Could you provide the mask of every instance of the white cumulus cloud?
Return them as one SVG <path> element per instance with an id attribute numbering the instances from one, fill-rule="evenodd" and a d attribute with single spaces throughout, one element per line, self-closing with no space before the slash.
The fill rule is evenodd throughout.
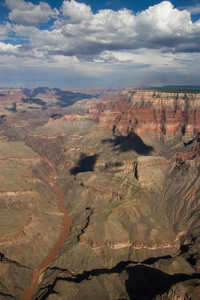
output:
<path id="1" fill-rule="evenodd" d="M 89 20 L 91 19 L 93 14 L 91 10 L 91 7 L 83 3 L 79 3 L 74 0 L 70 0 L 72 1 L 64 1 L 62 6 L 61 10 L 64 16 L 66 16 L 70 18 L 70 22 L 75 23 L 80 23 L 85 20 Z"/>
<path id="2" fill-rule="evenodd" d="M 6 55 L 11 54 L 16 54 L 19 47 L 18 45 L 14 46 L 13 45 L 8 43 L 9 44 L 6 44 L 2 42 L 0 42 L 0 54 L 8 54 Z"/>
<path id="3" fill-rule="evenodd" d="M 190 13 L 186 10 L 178 10 L 168 1 L 164 1 L 145 10 L 135 15 L 131 10 L 123 9 L 116 11 L 109 9 L 100 10 L 95 14 L 93 14 L 90 7 L 83 3 L 79 3 L 74 0 L 68 1 L 65 0 L 61 8 L 61 12 L 51 29 L 45 31 L 35 27 L 28 27 L 28 25 L 38 24 L 38 23 L 47 21 L 51 15 L 55 16 L 55 10 L 52 10 L 49 5 L 43 2 L 37 5 L 21 0 L 6 0 L 7 5 L 11 9 L 10 18 L 21 25 L 13 25 L 13 30 L 18 36 L 22 35 L 25 38 L 30 39 L 31 43 L 37 47 L 41 47 L 41 51 L 46 50 L 52 55 L 76 56 L 85 55 L 91 60 L 89 56 L 101 54 L 106 51 L 134 50 L 143 48 L 154 49 L 162 49 L 162 51 L 186 52 L 190 51 L 195 52 L 200 52 L 200 47 L 198 42 L 200 35 L 200 22 L 192 23 Z"/>
<path id="4" fill-rule="evenodd" d="M 142 35 L 141 28 L 145 29 L 147 34 L 151 33 L 151 36 L 168 35 L 174 36 L 185 35 L 191 32 L 193 24 L 192 23 L 190 13 L 186 10 L 180 11 L 174 8 L 172 4 L 168 1 L 164 1 L 159 4 L 151 7 L 137 15 L 137 24 L 138 32 Z"/>
<path id="5" fill-rule="evenodd" d="M 92 14 L 90 7 L 72 0 L 63 2 L 63 17 L 54 23 L 55 28 L 60 31 L 63 36 L 66 40 L 65 42 L 61 39 L 58 45 L 58 51 L 64 55 L 95 55 L 104 51 L 132 50 L 146 47 L 152 49 L 161 48 L 165 51 L 191 51 L 199 51 L 198 39 L 200 35 L 200 28 L 198 22 L 192 23 L 190 13 L 186 10 L 178 10 L 168 1 L 164 1 L 156 5 L 150 7 L 141 13 L 135 14 L 130 10 L 124 9 L 117 11 L 109 9 L 100 10 L 96 14 Z M 84 17 L 81 17 L 83 11 L 85 11 Z"/>
<path id="6" fill-rule="evenodd" d="M 45 23 L 49 21 L 50 17 L 54 17 L 58 15 L 59 13 L 56 9 L 52 10 L 50 6 L 45 2 L 40 2 L 39 5 L 34 5 L 34 4 L 30 2 L 26 2 L 23 0 L 5 0 L 5 2 L 7 6 L 11 11 L 9 14 L 9 19 L 25 26 L 36 26 L 40 23 Z"/>

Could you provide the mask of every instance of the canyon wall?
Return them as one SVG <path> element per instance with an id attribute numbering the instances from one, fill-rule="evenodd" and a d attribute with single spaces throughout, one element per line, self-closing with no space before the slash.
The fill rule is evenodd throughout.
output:
<path id="1" fill-rule="evenodd" d="M 168 137 L 171 136 L 185 136 L 189 137 L 196 134 L 200 131 L 200 94 L 174 93 L 164 93 L 157 91 L 135 90 L 137 89 L 131 90 L 127 88 L 124 91 L 122 95 L 114 97 L 106 96 L 102 97 L 97 104 L 92 107 L 89 111 L 99 123 L 106 124 L 108 129 L 112 129 L 117 132 L 125 134 L 133 130 L 139 135 L 143 135 L 144 132 L 150 131 L 159 137 L 160 136 Z"/>

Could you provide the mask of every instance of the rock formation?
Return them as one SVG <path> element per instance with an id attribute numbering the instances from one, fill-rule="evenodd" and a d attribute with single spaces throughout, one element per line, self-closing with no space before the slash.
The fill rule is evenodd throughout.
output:
<path id="1" fill-rule="evenodd" d="M 3 228 L 0 239 L 1 266 L 5 269 L 0 278 L 2 299 L 12 298 L 19 299 L 28 285 L 33 272 L 49 253 L 60 235 L 63 216 L 59 209 L 55 193 L 47 183 L 51 170 L 48 160 L 54 161 L 58 170 L 54 179 L 63 195 L 65 205 L 72 218 L 72 227 L 54 260 L 41 271 L 33 299 L 182 299 L 187 295 L 192 299 L 198 299 L 199 286 L 200 238 L 200 181 L 199 177 L 200 163 L 200 93 L 165 92 L 157 90 L 127 88 L 120 94 L 110 94 L 102 95 L 98 98 L 82 99 L 69 108 L 54 109 L 55 117 L 47 118 L 53 115 L 53 107 L 47 107 L 45 122 L 34 126 L 20 135 L 21 141 L 10 141 L 17 129 L 22 130 L 18 112 L 13 113 L 19 127 L 14 129 L 9 128 L 9 124 L 2 124 L 2 136 L 0 147 L 1 179 L 0 192 L 2 213 L 1 223 Z M 32 96 L 45 100 L 45 93 L 42 89 L 43 93 Z M 11 224 L 7 221 L 15 215 Z M 16 147 L 11 147 L 12 142 Z"/>

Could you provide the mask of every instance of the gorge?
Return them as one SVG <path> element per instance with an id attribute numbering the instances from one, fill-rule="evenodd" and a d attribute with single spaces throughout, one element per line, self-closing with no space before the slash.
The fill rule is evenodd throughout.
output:
<path id="1" fill-rule="evenodd" d="M 200 287 L 200 139 L 200 91 L 194 90 L 131 88 L 120 89 L 114 88 L 106 90 L 82 91 L 51 90 L 43 88 L 33 90 L 13 89 L 1 90 L 0 97 L 1 130 L 0 135 L 0 212 L 1 216 L 0 221 L 0 299 L 117 299 L 199 299 Z M 28 287 L 35 270 L 38 270 L 37 284 L 32 295 L 23 294 Z M 53 257 L 51 254 L 61 235 L 63 239 Z M 68 222 L 65 231 L 62 226 L 64 221 Z M 58 199 L 63 199 L 63 204 L 58 204 Z M 68 210 L 70 217 L 64 218 Z"/>

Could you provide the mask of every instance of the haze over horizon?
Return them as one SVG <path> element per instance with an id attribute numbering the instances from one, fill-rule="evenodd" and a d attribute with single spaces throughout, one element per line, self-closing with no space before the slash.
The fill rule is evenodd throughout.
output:
<path id="1" fill-rule="evenodd" d="M 163 1 L 132 1 L 128 0 L 122 1 L 93 1 L 89 0 L 81 1 L 56 1 L 49 0 L 44 2 L 17 0 L 0 1 L 0 87 L 9 86 L 17 87 L 21 86 L 28 87 L 46 86 L 63 88 L 105 86 L 151 86 L 176 85 L 199 86 L 200 70 L 199 64 L 200 56 L 199 38 L 200 34 L 200 6 L 197 0 Z"/>

